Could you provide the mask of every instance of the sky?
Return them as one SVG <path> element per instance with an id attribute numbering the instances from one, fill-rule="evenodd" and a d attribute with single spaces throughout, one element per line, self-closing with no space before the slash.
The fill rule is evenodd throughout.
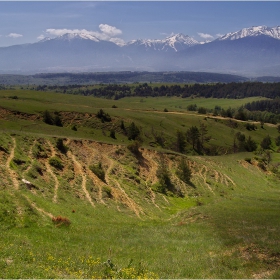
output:
<path id="1" fill-rule="evenodd" d="M 200 41 L 208 41 L 230 32 L 234 32 L 247 27 L 263 25 L 273 27 L 280 25 L 280 2 L 275 1 L 158 1 L 0 1 L 0 47 L 20 44 L 37 42 L 46 37 L 54 37 L 68 33 L 85 33 L 93 35 L 101 39 L 115 42 L 121 44 L 136 39 L 163 39 L 173 34 L 182 33 Z"/>

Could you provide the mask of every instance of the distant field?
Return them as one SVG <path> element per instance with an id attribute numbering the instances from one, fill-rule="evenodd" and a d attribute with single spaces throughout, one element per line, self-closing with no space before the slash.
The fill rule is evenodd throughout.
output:
<path id="1" fill-rule="evenodd" d="M 159 97 L 150 97 L 146 98 L 136 97 L 129 97 L 118 100 L 110 100 L 88 96 L 87 97 L 78 95 L 65 94 L 57 93 L 28 90 L 0 90 L 0 94 L 1 106 L 16 110 L 23 111 L 27 113 L 34 113 L 43 110 L 49 109 L 66 111 L 70 109 L 79 112 L 91 112 L 95 109 L 101 108 L 108 109 L 115 105 L 120 108 L 126 108 L 144 110 L 163 110 L 166 108 L 173 111 L 187 110 L 187 106 L 191 104 L 195 104 L 199 107 L 204 107 L 208 109 L 214 109 L 216 105 L 226 109 L 230 107 L 233 108 L 237 108 L 247 103 L 259 100 L 263 100 L 267 98 L 258 97 L 254 97 L 242 99 L 231 99 L 199 98 L 193 98 Z M 14 100 L 8 98 L 16 96 L 20 99 Z"/>
<path id="2" fill-rule="evenodd" d="M 171 145 L 175 140 L 176 131 L 186 131 L 189 127 L 194 125 L 199 126 L 202 121 L 206 124 L 210 135 L 212 135 L 211 144 L 223 146 L 228 149 L 232 144 L 233 135 L 238 131 L 242 131 L 247 136 L 252 135 L 258 142 L 268 133 L 275 138 L 277 134 L 276 129 L 272 126 L 266 126 L 265 130 L 258 130 L 251 132 L 245 129 L 244 124 L 240 123 L 240 126 L 236 130 L 229 127 L 226 120 L 221 120 L 205 119 L 206 115 L 200 115 L 195 112 L 186 111 L 189 104 L 195 104 L 199 107 L 204 107 L 208 109 L 214 109 L 216 105 L 225 108 L 237 108 L 246 103 L 262 99 L 261 97 L 257 97 L 242 99 L 221 99 L 189 98 L 163 97 L 147 98 L 131 97 L 118 100 L 110 100 L 88 96 L 73 95 L 48 92 L 38 92 L 30 90 L 2 90 L 0 93 L 0 101 L 1 107 L 10 110 L 41 116 L 45 110 L 61 112 L 72 112 L 73 123 L 76 123 L 79 128 L 77 132 L 70 130 L 71 124 L 60 127 L 50 126 L 38 120 L 29 121 L 12 117 L 8 118 L 6 123 L 0 120 L 2 129 L 10 131 L 17 130 L 32 133 L 52 135 L 77 138 L 78 137 L 113 143 L 128 143 L 126 137 L 118 132 L 118 127 L 123 119 L 128 126 L 133 121 L 142 129 L 143 141 L 143 146 L 154 140 L 152 133 L 162 133 L 168 144 Z M 113 118 L 113 123 L 102 124 L 94 116 L 101 108 Z M 90 114 L 92 115 L 86 124 L 82 124 L 79 118 L 84 117 L 75 115 L 75 113 Z M 108 136 L 110 129 L 117 129 L 117 137 L 114 140 Z M 216 136 L 218 130 L 219 132 L 219 137 Z M 165 108 L 169 112 L 163 112 Z M 17 99 L 10 98 L 17 96 Z M 101 129 L 103 126 L 103 133 Z"/>
<path id="3" fill-rule="evenodd" d="M 129 97 L 118 100 L 116 104 L 119 104 L 119 107 L 125 107 L 128 103 L 130 108 L 135 108 L 152 110 L 156 109 L 157 110 L 162 110 L 167 109 L 173 111 L 187 110 L 187 106 L 191 104 L 195 104 L 199 107 L 204 107 L 208 109 L 214 109 L 216 105 L 226 109 L 230 107 L 233 108 L 238 108 L 243 105 L 247 103 L 259 100 L 263 100 L 267 98 L 258 97 L 254 97 L 241 99 L 227 99 L 205 98 L 185 98 L 177 97 L 179 98 L 173 97 L 154 97 L 145 98 L 133 97 Z"/>

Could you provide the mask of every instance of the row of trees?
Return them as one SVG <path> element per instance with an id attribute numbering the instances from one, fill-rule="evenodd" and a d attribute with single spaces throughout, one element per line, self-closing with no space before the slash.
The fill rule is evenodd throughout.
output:
<path id="1" fill-rule="evenodd" d="M 61 91 L 65 93 L 72 93 L 86 95 L 86 96 L 91 95 L 99 97 L 119 99 L 128 96 L 139 96 L 143 97 L 150 96 L 154 97 L 159 96 L 180 96 L 184 98 L 192 96 L 196 96 L 208 98 L 226 98 L 237 99 L 255 96 L 261 96 L 274 99 L 280 96 L 280 83 L 242 82 L 244 83 L 231 82 L 233 83 L 200 84 L 176 84 L 170 85 L 152 86 L 147 83 L 135 85 L 118 84 L 100 85 L 98 87 L 88 86 L 84 86 L 76 84 L 64 86 L 53 86 L 41 85 L 36 87 L 36 90 L 54 90 Z"/>

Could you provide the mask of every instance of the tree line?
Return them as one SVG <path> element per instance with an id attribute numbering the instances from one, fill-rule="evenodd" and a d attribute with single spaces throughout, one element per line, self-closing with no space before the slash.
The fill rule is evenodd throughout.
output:
<path id="1" fill-rule="evenodd" d="M 128 84 L 107 84 L 109 85 L 100 84 L 97 86 L 92 85 L 90 86 L 84 86 L 76 84 L 75 85 L 59 86 L 53 86 L 41 85 L 34 88 L 37 90 L 55 90 L 67 93 L 81 94 L 86 96 L 90 95 L 100 97 L 115 99 L 131 96 L 148 97 L 171 96 L 175 96 L 184 98 L 193 96 L 197 97 L 214 98 L 224 98 L 239 99 L 248 97 L 259 96 L 275 99 L 280 96 L 280 83 L 244 82 L 242 83 L 233 82 L 229 83 L 201 84 L 196 83 L 194 84 L 181 84 L 167 85 L 153 86 L 147 83 L 126 85 Z"/>

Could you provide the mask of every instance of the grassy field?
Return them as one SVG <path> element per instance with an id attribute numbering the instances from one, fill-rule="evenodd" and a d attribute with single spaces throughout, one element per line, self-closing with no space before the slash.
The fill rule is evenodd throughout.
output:
<path id="1" fill-rule="evenodd" d="M 194 99 L 188 98 L 169 98 L 165 97 L 159 98 L 126 98 L 119 100 L 109 100 L 98 98 L 88 97 L 47 92 L 38 92 L 30 90 L 1 90 L 0 95 L 1 107 L 13 111 L 18 111 L 29 115 L 19 119 L 15 116 L 6 117 L 4 122 L 0 118 L 1 127 L 7 131 L 19 130 L 39 134 L 44 130 L 44 134 L 66 137 L 72 137 L 92 139 L 112 143 L 127 143 L 126 139 L 118 128 L 122 119 L 128 126 L 133 120 L 142 130 L 142 138 L 144 146 L 154 141 L 153 133 L 162 134 L 167 143 L 166 146 L 171 146 L 175 141 L 176 131 L 186 131 L 189 127 L 194 125 L 199 126 L 202 122 L 206 124 L 210 135 L 212 135 L 211 144 L 224 147 L 226 149 L 232 146 L 233 136 L 237 131 L 241 131 L 247 136 L 253 137 L 256 141 L 260 142 L 262 138 L 268 134 L 274 138 L 278 135 L 275 128 L 271 126 L 265 125 L 263 129 L 248 132 L 245 128 L 245 123 L 239 122 L 238 128 L 231 128 L 228 124 L 228 120 L 209 119 L 207 115 L 200 115 L 195 112 L 189 112 L 186 109 L 189 104 L 195 104 L 199 107 L 202 106 L 213 110 L 216 105 L 225 108 L 237 108 L 243 104 L 261 99 L 258 97 L 235 100 L 229 99 L 212 99 L 198 98 Z M 46 125 L 42 121 L 42 115 L 45 110 L 52 112 L 74 112 L 65 123 L 64 128 Z M 101 108 L 113 118 L 113 122 L 106 124 L 101 124 L 94 116 Z M 117 138 L 113 140 L 108 136 L 111 129 L 116 130 Z M 72 124 L 76 124 L 79 129 L 75 133 L 70 129 Z M 215 131 L 219 131 L 219 138 L 215 137 Z M 87 122 L 85 122 L 85 113 L 87 116 Z M 10 99 L 15 96 L 19 99 Z M 164 112 L 165 107 L 169 112 Z M 259 128 L 261 124 L 256 124 Z M 118 108 L 112 108 L 113 105 Z"/>
<path id="2" fill-rule="evenodd" d="M 274 142 L 271 148 L 271 161 L 264 171 L 260 166 L 261 152 L 225 154 L 226 148 L 231 149 L 233 135 L 238 131 L 254 138 L 258 143 L 268 134 L 274 139 L 278 134 L 276 127 L 265 124 L 263 130 L 258 123 L 256 131 L 248 131 L 241 121 L 236 128 L 229 127 L 227 119 L 214 119 L 184 110 L 191 103 L 210 108 L 215 106 L 238 107 L 250 100 L 232 100 L 160 98 L 126 98 L 117 101 L 70 95 L 29 91 L 0 91 L 0 228 L 1 232 L 0 247 L 0 278 L 87 278 L 268 278 L 280 278 L 280 254 L 279 238 L 280 222 L 280 195 L 278 166 L 280 155 Z M 152 131 L 163 133 L 168 143 L 172 143 L 177 130 L 185 131 L 188 127 L 205 123 L 212 138 L 209 143 L 224 147 L 222 156 L 202 156 L 190 151 L 184 156 L 167 148 L 151 147 Z M 140 127 L 144 139 L 137 156 L 126 148 L 131 142 L 116 128 L 116 140 L 108 136 L 112 127 L 117 128 L 122 119 L 126 125 L 133 121 Z M 157 171 L 163 162 L 168 168 L 172 184 L 184 194 L 180 196 L 173 193 L 162 194 L 154 189 L 158 181 Z M 39 118 L 44 110 L 59 111 L 66 124 L 62 127 L 47 125 Z M 176 173 L 179 160 L 185 157 L 192 171 L 191 183 L 181 182 Z M 94 117 L 101 107 L 113 118 L 112 123 L 102 123 Z M 105 172 L 105 180 L 101 180 L 91 171 L 90 166 L 101 162 Z M 62 152 L 57 146 L 57 138 L 62 139 L 67 149 Z M 51 158 L 62 164 L 61 168 L 51 164 Z M 77 132 L 70 129 L 73 124 L 78 126 Z M 26 185 L 22 179 L 28 180 L 33 186 Z M 170 112 L 162 112 L 165 107 Z M 19 99 L 10 99 L 13 95 Z M 60 222 L 54 220 L 60 216 Z"/>

